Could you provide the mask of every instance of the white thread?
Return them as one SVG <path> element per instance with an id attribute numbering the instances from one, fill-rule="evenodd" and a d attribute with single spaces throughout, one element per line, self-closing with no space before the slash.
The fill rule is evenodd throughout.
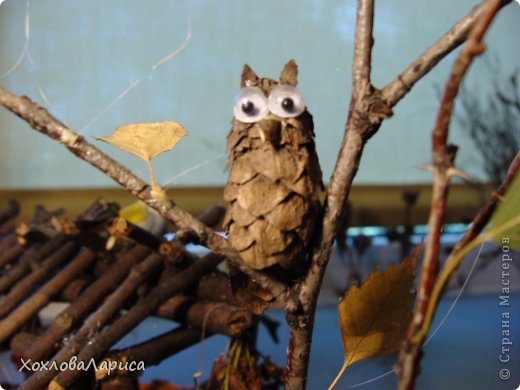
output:
<path id="1" fill-rule="evenodd" d="M 188 27 L 185 39 L 183 41 L 180 46 L 170 53 L 161 59 L 156 63 L 152 66 L 147 76 L 142 76 L 137 80 L 133 82 L 111 102 L 104 108 L 89 122 L 84 126 L 83 126 L 79 132 L 80 135 L 89 128 L 102 116 L 119 101 L 129 93 L 145 79 L 145 77 L 151 78 L 156 69 L 176 56 L 183 50 L 185 49 L 191 39 L 192 35 L 191 8 L 191 0 L 189 0 L 188 7 Z"/>
<path id="2" fill-rule="evenodd" d="M 25 40 L 23 48 L 21 53 L 19 57 L 13 66 L 4 73 L 0 75 L 0 79 L 3 79 L 17 69 L 20 65 L 28 52 L 28 48 L 30 35 L 30 15 L 29 10 L 30 6 L 29 4 L 29 0 L 26 0 L 26 10 L 25 21 L 24 32 Z"/>
<path id="3" fill-rule="evenodd" d="M 171 184 L 181 177 L 182 177 L 190 173 L 199 169 L 208 164 L 213 163 L 227 156 L 225 154 L 221 154 L 214 158 L 205 160 L 186 169 L 178 174 L 174 176 L 161 186 L 164 188 Z"/>

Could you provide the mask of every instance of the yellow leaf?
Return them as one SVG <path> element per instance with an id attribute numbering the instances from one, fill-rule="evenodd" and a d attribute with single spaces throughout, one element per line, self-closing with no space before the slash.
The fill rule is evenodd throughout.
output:
<path id="1" fill-rule="evenodd" d="M 408 326 L 412 318 L 414 301 L 414 296 L 412 292 L 418 255 L 421 248 L 420 244 L 411 256 L 404 259 L 398 266 L 390 265 L 381 274 L 374 270 L 363 283 L 361 287 L 353 286 L 348 290 L 338 306 L 339 321 L 345 358 L 344 364 L 337 377 L 329 389 L 332 389 L 348 366 L 360 360 L 397 351 L 406 334 Z"/>
<path id="2" fill-rule="evenodd" d="M 136 225 L 138 225 L 148 217 L 148 207 L 145 203 L 141 201 L 137 201 L 123 208 L 119 211 L 119 215 L 128 221 Z"/>
<path id="3" fill-rule="evenodd" d="M 118 127 L 109 137 L 102 137 L 97 139 L 107 142 L 121 150 L 134 155 L 148 162 L 158 155 L 173 148 L 187 133 L 180 124 L 170 121 L 165 122 L 141 123 L 130 124 Z"/>
<path id="4" fill-rule="evenodd" d="M 153 192 L 160 197 L 166 199 L 166 195 L 164 191 L 156 185 L 151 160 L 158 155 L 173 148 L 187 133 L 180 124 L 172 121 L 164 122 L 138 123 L 121 126 L 114 131 L 111 136 L 107 137 L 95 138 L 108 143 L 116 147 L 121 150 L 143 159 L 146 163 L 150 172 L 150 180 Z"/>

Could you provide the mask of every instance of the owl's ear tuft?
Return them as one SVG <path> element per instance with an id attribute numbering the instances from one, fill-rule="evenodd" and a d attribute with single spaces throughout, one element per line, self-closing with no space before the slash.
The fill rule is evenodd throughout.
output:
<path id="1" fill-rule="evenodd" d="M 284 67 L 280 75 L 280 81 L 282 84 L 286 84 L 290 85 L 295 86 L 297 85 L 298 69 L 298 67 L 296 63 L 292 58 Z"/>
<path id="2" fill-rule="evenodd" d="M 259 82 L 259 79 L 255 72 L 246 64 L 245 64 L 243 68 L 242 74 L 241 76 L 240 87 L 242 88 L 248 86 L 258 86 Z"/>

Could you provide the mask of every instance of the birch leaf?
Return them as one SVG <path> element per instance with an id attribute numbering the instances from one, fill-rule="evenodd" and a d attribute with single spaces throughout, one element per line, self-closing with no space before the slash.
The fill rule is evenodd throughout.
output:
<path id="1" fill-rule="evenodd" d="M 344 364 L 337 377 L 330 387 L 331 390 L 349 365 L 360 360 L 398 351 L 413 315 L 414 296 L 412 292 L 418 255 L 421 248 L 420 244 L 411 256 L 406 258 L 397 266 L 389 265 L 384 272 L 380 273 L 373 271 L 360 287 L 354 285 L 348 290 L 338 306 L 339 321 L 345 358 Z"/>
<path id="2" fill-rule="evenodd" d="M 158 155 L 173 148 L 187 133 L 180 124 L 170 121 L 165 122 L 141 123 L 130 124 L 118 127 L 109 137 L 97 138 L 116 147 L 121 150 L 134 155 L 146 161 L 151 160 Z"/>
<path id="3" fill-rule="evenodd" d="M 164 122 L 138 123 L 121 126 L 114 131 L 111 136 L 98 138 L 97 139 L 108 143 L 123 151 L 131 154 L 140 158 L 146 162 L 150 172 L 150 180 L 152 189 L 159 197 L 166 197 L 164 191 L 157 186 L 154 179 L 154 174 L 151 162 L 153 158 L 164 152 L 172 149 L 187 133 L 180 124 L 172 121 Z"/>

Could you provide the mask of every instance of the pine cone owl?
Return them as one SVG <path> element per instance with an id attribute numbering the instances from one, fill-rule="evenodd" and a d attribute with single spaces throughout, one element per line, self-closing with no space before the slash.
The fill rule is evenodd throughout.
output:
<path id="1" fill-rule="evenodd" d="M 229 205 L 224 224 L 228 231 L 230 243 L 249 267 L 260 270 L 274 267 L 297 273 L 305 269 L 308 247 L 320 210 L 319 195 L 322 190 L 322 175 L 315 149 L 312 116 L 306 109 L 305 104 L 297 88 L 297 65 L 292 59 L 282 70 L 279 82 L 266 78 L 259 78 L 246 64 L 243 70 L 240 90 L 235 101 L 233 125 L 227 139 L 227 148 L 230 170 L 224 196 Z"/>

